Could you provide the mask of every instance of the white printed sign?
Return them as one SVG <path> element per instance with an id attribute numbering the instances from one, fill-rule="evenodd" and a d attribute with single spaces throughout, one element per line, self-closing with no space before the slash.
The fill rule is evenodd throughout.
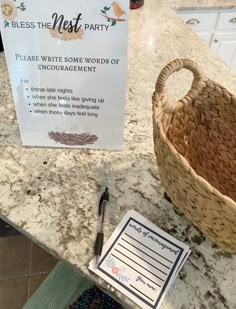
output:
<path id="1" fill-rule="evenodd" d="M 48 0 L 35 1 L 29 0 L 0 0 L 2 15 L 0 12 L 0 28 L 2 33 L 12 88 L 23 144 L 34 146 L 69 147 L 104 149 L 121 149 L 123 141 L 125 94 L 126 84 L 127 48 L 129 0 L 103 0 L 72 0 L 68 1 Z"/>

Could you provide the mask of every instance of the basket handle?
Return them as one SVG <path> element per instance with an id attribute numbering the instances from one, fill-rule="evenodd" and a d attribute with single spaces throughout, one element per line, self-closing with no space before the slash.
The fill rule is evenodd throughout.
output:
<path id="1" fill-rule="evenodd" d="M 190 91 L 188 92 L 184 98 L 187 96 L 189 97 L 189 96 L 193 99 L 197 94 L 198 96 L 199 91 L 202 87 L 202 81 L 206 80 L 206 77 L 204 73 L 199 65 L 193 61 L 189 59 L 176 59 L 171 62 L 163 68 L 157 80 L 155 90 L 158 94 L 166 93 L 167 91 L 166 82 L 170 75 L 175 72 L 179 71 L 179 70 L 184 68 L 190 70 L 193 74 L 194 77 Z"/>

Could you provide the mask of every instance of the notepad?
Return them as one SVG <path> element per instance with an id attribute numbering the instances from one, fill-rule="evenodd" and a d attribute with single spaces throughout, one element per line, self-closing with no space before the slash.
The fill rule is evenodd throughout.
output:
<path id="1" fill-rule="evenodd" d="M 97 268 L 96 269 L 94 258 L 89 265 L 89 269 L 105 280 L 136 303 L 142 308 L 159 308 L 168 290 L 186 261 L 190 253 L 189 247 L 176 239 L 156 226 L 151 222 L 136 212 L 131 209 L 125 216 L 103 248 L 103 252 Z"/>

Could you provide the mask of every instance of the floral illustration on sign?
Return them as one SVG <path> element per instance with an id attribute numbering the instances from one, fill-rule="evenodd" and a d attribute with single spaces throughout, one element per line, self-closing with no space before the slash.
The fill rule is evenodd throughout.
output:
<path id="1" fill-rule="evenodd" d="M 129 279 L 124 273 L 126 272 L 126 268 L 122 267 L 117 267 L 115 261 L 113 257 L 109 256 L 108 257 L 105 262 L 108 267 L 111 268 L 111 271 L 114 276 L 120 281 L 125 283 L 129 281 Z"/>
<path id="2" fill-rule="evenodd" d="M 48 133 L 50 139 L 52 139 L 57 143 L 58 143 L 69 146 L 82 146 L 90 144 L 94 144 L 98 139 L 99 138 L 95 135 L 91 135 L 87 133 L 80 134 L 76 134 L 60 132 L 54 132 L 52 131 Z"/>
<path id="3" fill-rule="evenodd" d="M 26 9 L 24 2 L 21 2 L 20 5 L 16 6 L 18 5 L 15 3 L 17 0 L 0 0 L 1 8 L 4 19 L 4 27 L 9 27 L 10 23 L 8 22 L 14 20 L 17 16 L 18 10 L 25 11 Z"/>
<path id="4" fill-rule="evenodd" d="M 120 18 L 125 15 L 126 15 L 126 13 L 115 0 L 111 5 L 113 10 L 114 15 L 115 17 L 108 16 L 108 11 L 110 11 L 111 7 L 109 7 L 105 6 L 101 11 L 102 14 L 101 15 L 107 19 L 107 21 L 111 23 L 111 26 L 115 26 L 117 23 L 118 22 L 122 22 L 127 20 L 123 18 Z"/>

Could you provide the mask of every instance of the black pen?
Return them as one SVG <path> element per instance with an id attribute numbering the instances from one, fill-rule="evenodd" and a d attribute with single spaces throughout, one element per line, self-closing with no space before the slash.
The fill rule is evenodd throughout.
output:
<path id="1" fill-rule="evenodd" d="M 103 230 L 104 224 L 105 209 L 107 204 L 109 200 L 109 194 L 108 189 L 106 186 L 105 190 L 100 199 L 99 206 L 99 222 L 97 235 L 95 243 L 94 252 L 95 250 L 96 266 L 97 266 L 102 252 L 104 236 Z"/>

